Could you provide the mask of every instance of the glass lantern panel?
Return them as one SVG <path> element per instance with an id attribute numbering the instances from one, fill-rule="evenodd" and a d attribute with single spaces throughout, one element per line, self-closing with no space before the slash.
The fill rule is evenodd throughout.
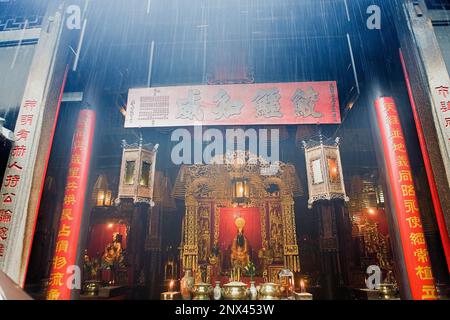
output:
<path id="1" fill-rule="evenodd" d="M 136 162 L 134 161 L 126 161 L 124 183 L 128 185 L 132 185 L 134 182 L 134 177 Z"/>
<path id="2" fill-rule="evenodd" d="M 140 181 L 140 185 L 143 186 L 148 187 L 149 185 L 150 176 L 151 164 L 148 162 L 144 161 L 142 164 L 142 167 Z"/>
<path id="3" fill-rule="evenodd" d="M 97 197 L 97 206 L 103 206 L 104 204 L 105 194 L 104 190 L 98 190 Z"/>
<path id="4" fill-rule="evenodd" d="M 248 198 L 249 196 L 250 198 L 250 192 L 248 180 L 245 180 L 244 183 L 244 197 Z"/>
<path id="5" fill-rule="evenodd" d="M 112 193 L 111 190 L 107 190 L 105 195 L 105 199 L 104 204 L 106 206 L 111 206 Z"/>
<path id="6" fill-rule="evenodd" d="M 328 158 L 327 160 L 328 164 L 328 168 L 330 180 L 330 183 L 339 183 L 340 181 L 340 175 L 338 166 L 337 159 L 332 158 Z"/>
<path id="7" fill-rule="evenodd" d="M 315 159 L 317 160 L 313 160 L 311 164 L 312 168 L 313 184 L 320 184 L 324 182 L 323 176 L 321 163 L 321 159 Z"/>

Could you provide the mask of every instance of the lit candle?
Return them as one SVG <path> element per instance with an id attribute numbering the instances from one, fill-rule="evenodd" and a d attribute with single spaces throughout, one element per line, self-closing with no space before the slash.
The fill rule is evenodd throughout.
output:
<path id="1" fill-rule="evenodd" d="M 300 281 L 301 293 L 302 293 L 306 292 L 305 285 L 305 283 L 303 279 Z"/>
<path id="2" fill-rule="evenodd" d="M 175 281 L 173 280 L 169 281 L 168 290 L 169 291 L 161 293 L 161 300 L 179 300 L 181 297 L 180 292 L 178 292 L 174 291 Z"/>
<path id="3" fill-rule="evenodd" d="M 306 292 L 306 288 L 304 280 L 302 279 L 300 282 L 301 292 L 299 293 L 295 292 L 295 299 L 298 300 L 313 300 L 313 295 L 311 294 Z"/>

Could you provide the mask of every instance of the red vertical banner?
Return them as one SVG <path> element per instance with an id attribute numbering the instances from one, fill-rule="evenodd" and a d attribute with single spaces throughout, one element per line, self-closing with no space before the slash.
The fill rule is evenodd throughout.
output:
<path id="1" fill-rule="evenodd" d="M 397 222 L 402 245 L 403 254 L 410 286 L 412 298 L 418 300 L 432 300 L 437 299 L 436 290 L 428 251 L 425 240 L 412 174 L 411 168 L 405 142 L 404 136 L 395 102 L 392 97 L 383 97 L 376 100 L 375 105 L 377 118 L 386 164 L 386 169 L 389 181 L 390 191 L 394 206 L 391 210 L 395 212 Z"/>
<path id="2" fill-rule="evenodd" d="M 71 282 L 69 278 L 73 276 L 73 269 L 69 267 L 76 265 L 78 243 L 86 192 L 91 154 L 93 142 L 96 115 L 94 111 L 90 110 L 80 110 L 72 143 L 71 157 L 61 215 L 59 230 L 57 236 L 56 243 L 51 270 L 47 295 L 47 300 L 69 300 L 71 296 Z"/>

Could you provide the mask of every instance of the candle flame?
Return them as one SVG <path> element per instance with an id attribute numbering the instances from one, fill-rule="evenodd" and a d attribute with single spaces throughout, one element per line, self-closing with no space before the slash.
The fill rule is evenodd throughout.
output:
<path id="1" fill-rule="evenodd" d="M 305 287 L 305 283 L 303 279 L 301 281 L 300 279 L 300 284 L 302 294 L 304 292 L 306 292 Z"/>

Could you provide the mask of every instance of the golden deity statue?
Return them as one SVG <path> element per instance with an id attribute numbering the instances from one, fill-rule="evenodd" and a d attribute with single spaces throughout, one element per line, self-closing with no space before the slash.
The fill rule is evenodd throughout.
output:
<path id="1" fill-rule="evenodd" d="M 122 236 L 117 232 L 113 234 L 113 241 L 106 246 L 105 251 L 102 257 L 103 266 L 111 270 L 111 276 L 110 283 L 115 284 L 118 279 L 118 269 L 124 267 L 124 258 L 122 247 Z"/>
<path id="2" fill-rule="evenodd" d="M 122 247 L 122 236 L 118 233 L 117 232 L 113 234 L 113 241 L 106 246 L 105 251 L 103 257 L 103 261 L 108 265 L 112 265 L 116 263 L 120 263 L 123 262 Z"/>
<path id="3" fill-rule="evenodd" d="M 238 230 L 237 234 L 233 241 L 231 248 L 231 265 L 233 269 L 242 269 L 247 266 L 250 261 L 250 257 L 251 249 L 246 238 L 243 233 L 243 229 L 245 225 L 246 221 L 241 216 L 235 220 L 235 224 Z"/>

